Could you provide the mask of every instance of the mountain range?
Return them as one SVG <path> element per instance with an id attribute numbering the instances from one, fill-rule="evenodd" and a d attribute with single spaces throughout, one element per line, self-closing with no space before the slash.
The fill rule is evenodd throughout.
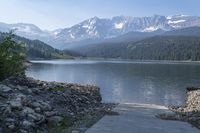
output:
<path id="1" fill-rule="evenodd" d="M 88 19 L 75 25 L 71 27 L 61 29 L 57 29 L 52 31 L 43 30 L 36 26 L 32 24 L 28 24 L 22 23 L 12 24 L 0 23 L 0 32 L 7 32 L 10 30 L 16 30 L 16 34 L 20 36 L 25 37 L 29 39 L 37 39 L 42 41 L 50 45 L 55 48 L 63 49 L 67 48 L 76 44 L 83 44 L 103 42 L 104 40 L 108 40 L 120 36 L 124 36 L 127 34 L 135 33 L 148 35 L 150 33 L 158 33 L 167 31 L 171 31 L 184 28 L 191 27 L 200 26 L 200 17 L 196 16 L 181 15 L 165 16 L 159 15 L 155 15 L 150 17 L 137 17 L 117 16 L 110 19 L 101 18 L 95 17 Z"/>
<path id="2" fill-rule="evenodd" d="M 116 40 L 121 40 L 119 41 L 110 41 L 110 39 L 106 40 L 103 42 L 85 45 L 79 45 L 78 47 L 74 47 L 70 49 L 71 53 L 77 55 L 85 57 L 112 58 L 142 60 L 190 60 L 195 61 L 200 60 L 200 27 L 189 27 L 187 28 L 169 31 L 162 33 L 159 34 L 154 32 L 147 34 L 139 34 L 136 32 L 128 33 L 122 36 L 118 37 L 116 37 Z"/>
<path id="3" fill-rule="evenodd" d="M 54 48 L 50 46 L 39 40 L 32 40 L 22 37 L 21 37 L 17 35 L 13 35 L 12 38 L 12 40 L 16 42 L 16 43 L 25 47 L 26 51 L 25 50 L 27 59 L 72 59 L 72 56 L 70 56 L 70 53 L 65 51 L 65 53 L 62 51 Z M 4 33 L 0 32 L 0 45 L 5 39 L 11 35 L 8 33 Z"/>

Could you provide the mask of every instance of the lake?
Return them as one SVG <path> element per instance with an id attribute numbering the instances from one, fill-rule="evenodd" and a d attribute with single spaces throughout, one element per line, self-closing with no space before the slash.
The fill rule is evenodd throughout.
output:
<path id="1" fill-rule="evenodd" d="M 186 62 L 174 62 L 136 61 L 120 61 L 112 60 L 114 61 L 94 60 L 47 60 L 45 61 L 32 61 L 33 65 L 27 70 L 26 75 L 34 78 L 46 81 L 54 81 L 71 83 L 88 84 L 95 85 L 100 87 L 103 100 L 103 102 L 136 103 L 148 103 L 164 105 L 180 105 L 184 103 L 186 91 L 186 87 L 193 86 L 200 86 L 200 63 Z"/>

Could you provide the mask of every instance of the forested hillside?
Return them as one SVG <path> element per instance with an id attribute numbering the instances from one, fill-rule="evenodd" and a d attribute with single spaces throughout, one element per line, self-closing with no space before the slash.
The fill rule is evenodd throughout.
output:
<path id="1" fill-rule="evenodd" d="M 200 60 L 200 37 L 182 36 L 157 36 L 135 43 L 129 44 L 127 48 L 127 56 L 126 58 L 134 59 L 153 60 L 191 60 L 195 61 Z"/>
<path id="2" fill-rule="evenodd" d="M 167 35 L 170 36 L 168 35 L 173 36 L 196 36 L 200 37 L 200 27 L 189 27 L 187 28 L 176 30 L 169 31 L 164 33 L 163 35 Z"/>
<path id="3" fill-rule="evenodd" d="M 20 44 L 24 45 L 26 49 L 26 52 L 27 58 L 33 59 L 40 58 L 46 58 L 44 59 L 51 58 L 71 58 L 71 56 L 70 56 L 65 52 L 64 54 L 63 52 L 52 47 L 48 45 L 41 41 L 37 40 L 30 40 L 23 37 L 20 37 L 16 35 L 14 35 L 13 38 L 13 40 Z M 10 35 L 7 33 L 0 33 L 0 42 L 1 42 L 8 36 Z"/>
<path id="4" fill-rule="evenodd" d="M 106 43 L 99 45 L 95 45 L 85 48 L 83 48 L 79 49 L 79 50 L 83 56 L 88 57 L 92 57 L 113 58 L 119 58 L 130 59 L 151 60 L 192 60 L 197 61 L 195 60 L 200 60 L 200 37 L 184 36 L 156 36 L 154 37 L 148 38 L 141 41 L 136 42 L 124 43 L 113 43 L 115 44 L 110 43 L 106 44 Z"/>

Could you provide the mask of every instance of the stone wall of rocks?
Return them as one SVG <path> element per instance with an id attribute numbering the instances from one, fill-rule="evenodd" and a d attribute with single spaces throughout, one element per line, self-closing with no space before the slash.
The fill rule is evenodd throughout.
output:
<path id="1" fill-rule="evenodd" d="M 192 88 L 187 88 L 187 97 L 185 106 L 181 107 L 172 107 L 173 110 L 180 112 L 186 113 L 191 112 L 195 113 L 196 112 L 200 112 L 200 88 L 196 88 L 190 87 Z"/>
<path id="2" fill-rule="evenodd" d="M 0 133 L 13 133 L 17 132 L 22 133 L 30 133 L 34 132 L 49 133 L 49 125 L 62 124 L 66 126 L 70 126 L 73 122 L 78 120 L 87 115 L 94 112 L 102 107 L 100 91 L 98 87 L 94 86 L 84 86 L 76 84 L 72 84 L 51 82 L 46 82 L 24 77 L 12 77 L 0 83 Z"/>
<path id="3" fill-rule="evenodd" d="M 160 114 L 159 117 L 163 119 L 168 119 L 175 120 L 186 121 L 190 123 L 196 127 L 200 129 L 200 88 L 199 88 L 189 87 L 191 88 L 187 88 L 187 93 L 186 104 L 183 106 L 178 107 L 176 106 L 169 107 L 169 109 L 176 113 L 174 114 Z"/>

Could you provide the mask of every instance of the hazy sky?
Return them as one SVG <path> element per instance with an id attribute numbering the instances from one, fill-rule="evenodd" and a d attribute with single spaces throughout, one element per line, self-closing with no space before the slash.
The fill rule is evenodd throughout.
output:
<path id="1" fill-rule="evenodd" d="M 200 16 L 200 0 L 0 0 L 0 22 L 11 23 L 16 23 L 20 22 L 27 23 L 32 23 L 38 26 L 43 29 L 47 29 L 50 30 L 58 28 L 69 27 L 86 19 L 96 16 L 102 18 L 110 18 L 114 16 L 122 15 L 129 16 L 151 16 L 155 14 L 163 15 L 182 14 L 191 15 L 195 15 Z"/>

